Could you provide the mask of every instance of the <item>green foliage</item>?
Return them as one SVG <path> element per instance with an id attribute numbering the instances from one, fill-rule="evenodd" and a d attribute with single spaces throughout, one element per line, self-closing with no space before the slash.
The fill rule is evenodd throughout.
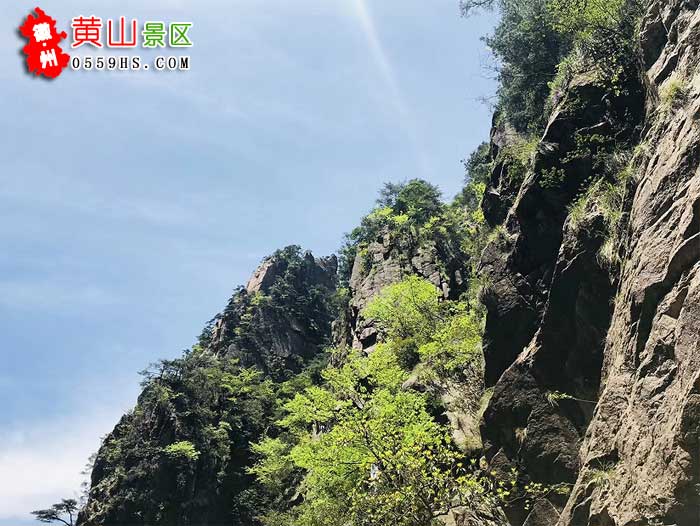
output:
<path id="1" fill-rule="evenodd" d="M 609 485 L 614 476 L 616 467 L 614 463 L 610 462 L 602 463 L 599 467 L 590 469 L 586 472 L 585 479 L 596 487 L 604 489 Z"/>
<path id="2" fill-rule="evenodd" d="M 287 524 L 300 526 L 385 524 L 415 526 L 429 525 L 461 495 L 482 493 L 482 489 L 475 477 L 466 472 L 464 458 L 453 448 L 447 430 L 432 420 L 425 395 L 400 389 L 408 374 L 399 365 L 389 345 L 380 345 L 369 357 L 354 352 L 340 368 L 330 368 L 323 374 L 327 382 L 323 388 L 309 388 L 286 405 L 287 416 L 279 423 L 286 428 L 289 444 L 267 438 L 257 448 L 263 458 L 252 470 L 262 475 L 260 480 L 273 490 L 280 479 L 299 469 L 303 470 L 304 478 L 299 488 L 303 493 L 303 502 L 294 508 L 277 510 L 263 519 L 266 525 L 278 524 L 280 516 L 284 516 Z"/>
<path id="3" fill-rule="evenodd" d="M 626 0 L 548 0 L 548 8 L 552 18 L 552 25 L 558 32 L 574 34 L 579 38 L 590 38 L 602 30 L 610 30 L 619 25 Z"/>
<path id="4" fill-rule="evenodd" d="M 433 400 L 429 394 L 403 389 L 416 358 L 423 362 L 420 369 L 442 377 L 459 375 L 471 364 L 481 360 L 482 319 L 479 313 L 470 311 L 466 303 L 439 301 L 439 291 L 427 281 L 416 277 L 409 277 L 401 282 L 387 287 L 369 303 L 361 315 L 374 320 L 381 334 L 380 342 L 369 355 L 355 350 L 346 355 L 342 363 L 323 370 L 323 384 L 309 386 L 284 405 L 285 415 L 277 424 L 283 431 L 279 436 L 265 438 L 253 448 L 261 458 L 251 471 L 270 492 L 279 494 L 283 487 L 295 486 L 304 498 L 298 506 L 290 506 L 287 500 L 276 498 L 277 506 L 261 520 L 269 526 L 285 521 L 294 526 L 394 524 L 409 526 L 430 526 L 456 502 L 478 499 L 498 499 L 499 484 L 487 481 L 453 444 L 449 429 L 435 421 L 432 411 Z M 406 360 L 406 349 L 414 352 L 414 360 Z"/>
<path id="5" fill-rule="evenodd" d="M 581 71 L 596 71 L 598 82 L 616 95 L 625 93 L 629 79 L 636 73 L 636 52 L 634 39 L 637 21 L 642 12 L 642 0 L 462 0 L 462 13 L 467 15 L 475 9 L 497 7 L 501 16 L 495 31 L 486 41 L 498 62 L 499 87 L 496 108 L 501 117 L 518 132 L 539 134 L 544 127 L 550 108 L 557 102 L 575 74 Z"/>
<path id="6" fill-rule="evenodd" d="M 404 368 L 409 369 L 420 361 L 429 368 L 431 374 L 446 378 L 457 375 L 481 357 L 482 314 L 480 310 L 471 308 L 467 302 L 439 302 L 439 291 L 430 283 L 413 275 L 399 283 L 386 287 L 366 308 L 362 313 L 364 317 L 374 320 L 383 338 L 391 348 Z"/>
<path id="7" fill-rule="evenodd" d="M 489 143 L 483 142 L 469 155 L 468 159 L 462 160 L 465 172 L 465 176 L 464 183 L 466 188 L 473 184 L 487 184 L 491 176 L 492 162 Z M 465 206 L 475 207 L 479 205 L 479 200 L 461 203 Z"/>
<path id="8" fill-rule="evenodd" d="M 569 208 L 569 225 L 574 230 L 584 229 L 592 217 L 601 216 L 603 220 L 604 233 L 604 240 L 598 254 L 600 263 L 613 269 L 619 262 L 618 252 L 621 240 L 625 201 L 629 185 L 634 173 L 634 164 L 628 160 L 626 165 L 609 180 L 605 178 L 599 179 L 592 183 L 588 188 Z M 630 159 L 629 153 L 625 153 L 619 156 L 624 159 Z"/>
<path id="9" fill-rule="evenodd" d="M 427 340 L 435 331 L 440 319 L 440 306 L 439 301 L 440 293 L 435 286 L 423 279 L 416 276 L 410 276 L 401 282 L 387 287 L 381 291 L 379 295 L 372 300 L 362 313 L 365 318 L 375 320 L 387 339 L 394 340 L 402 340 L 413 338 L 420 342 Z"/>
<path id="10" fill-rule="evenodd" d="M 245 470 L 250 458 L 249 443 L 258 440 L 278 417 L 281 405 L 287 397 L 282 384 L 276 384 L 258 370 L 240 368 L 236 360 L 220 358 L 201 352 L 190 353 L 181 359 L 160 362 L 145 373 L 144 388 L 134 411 L 127 415 L 104 441 L 95 468 L 101 474 L 91 489 L 88 506 L 97 519 L 109 522 L 110 517 L 117 517 L 119 522 L 137 521 L 131 510 L 140 510 L 140 519 L 151 524 L 173 524 L 182 521 L 196 521 L 204 514 L 218 514 L 218 520 L 229 519 L 233 509 L 242 523 L 247 524 L 257 512 L 256 505 L 260 497 Z M 204 472 L 215 476 L 198 478 Z"/>
<path id="11" fill-rule="evenodd" d="M 556 67 L 556 73 L 552 81 L 548 83 L 550 93 L 545 110 L 548 114 L 564 96 L 571 82 L 576 74 L 582 72 L 585 67 L 585 58 L 583 54 L 581 46 L 575 46 L 572 50 L 566 57 L 564 57 Z"/>
<path id="12" fill-rule="evenodd" d="M 470 312 L 465 304 L 458 304 L 445 322 L 441 324 L 432 336 L 430 341 L 419 348 L 418 353 L 422 361 L 440 378 L 449 378 L 461 373 L 467 367 L 476 360 L 481 361 L 481 338 L 483 331 L 482 320 L 479 313 Z"/>
<path id="13" fill-rule="evenodd" d="M 628 93 L 628 85 L 636 74 L 636 44 L 637 20 L 642 16 L 643 0 L 547 0 L 551 27 L 562 35 L 573 35 L 575 49 L 570 61 L 560 66 L 560 72 L 566 77 L 583 70 L 595 73 L 597 83 L 617 96 Z"/>
<path id="14" fill-rule="evenodd" d="M 557 407 L 561 401 L 566 400 L 570 400 L 587 403 L 596 404 L 597 402 L 589 400 L 582 399 L 569 394 L 557 391 L 551 391 L 546 393 L 546 397 L 549 403 L 552 407 Z"/>
<path id="15" fill-rule="evenodd" d="M 196 462 L 200 456 L 199 452 L 191 442 L 184 440 L 171 444 L 163 449 L 164 453 L 170 458 L 174 460 L 184 460 L 192 462 Z"/>
<path id="16" fill-rule="evenodd" d="M 422 180 L 416 179 L 405 183 L 387 183 L 381 191 L 376 208 L 362 219 L 360 226 L 347 235 L 343 246 L 340 251 L 339 275 L 342 287 L 347 285 L 356 256 L 365 253 L 368 246 L 386 236 L 391 236 L 397 242 L 407 248 L 412 244 L 418 243 L 416 237 L 420 230 L 432 217 L 439 216 L 444 209 L 439 190 L 434 186 Z M 372 262 L 363 258 L 366 273 L 370 270 Z"/>
<path id="17" fill-rule="evenodd" d="M 498 225 L 490 231 L 487 240 L 486 244 L 496 243 L 500 244 L 504 244 L 510 242 L 510 235 L 508 231 L 504 225 Z"/>
<path id="18" fill-rule="evenodd" d="M 417 224 L 423 224 L 436 214 L 442 209 L 441 195 L 439 190 L 434 186 L 422 180 L 412 180 L 402 186 L 390 197 L 388 205 L 391 209 L 393 214 L 400 216 L 404 215 L 411 221 Z"/>
<path id="19" fill-rule="evenodd" d="M 510 160 L 514 161 L 525 167 L 529 166 L 540 140 L 538 136 L 534 135 L 528 136 L 530 137 L 517 136 L 502 149 L 501 154 L 502 155 Z"/>
<path id="20" fill-rule="evenodd" d="M 500 0 L 488 2 L 476 0 L 462 2 L 463 13 L 468 14 L 474 7 L 490 7 L 495 4 L 499 9 L 501 16 L 499 23 L 494 32 L 486 41 L 498 62 L 498 70 L 499 88 L 496 108 L 503 118 L 520 133 L 539 133 L 546 123 L 545 106 L 550 93 L 549 85 L 556 73 L 556 67 L 571 49 L 571 39 L 567 34 L 556 31 L 551 23 L 551 17 L 546 0 Z"/>
<path id="21" fill-rule="evenodd" d="M 563 168 L 553 167 L 545 169 L 541 171 L 539 183 L 542 188 L 549 189 L 553 189 L 560 188 L 566 179 L 566 172 Z"/>
<path id="22" fill-rule="evenodd" d="M 293 474 L 294 466 L 289 454 L 291 450 L 291 445 L 279 438 L 275 438 L 265 437 L 262 441 L 251 445 L 251 450 L 257 457 L 263 459 L 247 470 L 249 473 L 256 476 L 257 480 L 269 490 L 273 494 L 280 495 L 284 494 L 287 487 L 287 482 Z"/>
<path id="23" fill-rule="evenodd" d="M 497 162 L 503 163 L 509 180 L 507 185 L 513 188 L 517 188 L 525 179 L 540 140 L 538 136 L 533 135 L 529 136 L 515 135 L 509 141 L 501 150 L 498 157 Z"/>
<path id="24" fill-rule="evenodd" d="M 473 218 L 468 216 L 477 210 L 479 201 L 485 186 L 475 187 L 470 197 L 466 196 L 471 202 L 468 215 L 462 205 L 446 206 L 440 199 L 440 194 L 436 187 L 420 180 L 412 180 L 407 183 L 386 185 L 374 210 L 362 219 L 361 225 L 348 234 L 340 253 L 340 275 L 341 287 L 348 284 L 353 266 L 358 256 L 364 276 L 370 274 L 374 266 L 372 244 L 389 242 L 397 250 L 407 266 L 411 258 L 422 249 L 434 252 L 441 271 L 447 273 L 449 265 L 466 265 L 469 257 L 464 241 L 470 238 L 469 229 L 477 215 Z"/>

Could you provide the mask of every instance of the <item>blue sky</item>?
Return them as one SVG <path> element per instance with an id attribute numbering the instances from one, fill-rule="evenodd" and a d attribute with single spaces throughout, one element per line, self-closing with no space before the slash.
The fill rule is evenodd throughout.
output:
<path id="1" fill-rule="evenodd" d="M 491 29 L 492 16 L 461 19 L 456 0 L 342 0 L 136 1 L 42 1 L 38 4 L 68 32 L 71 17 L 85 15 L 194 22 L 191 72 L 66 72 L 53 83 L 24 74 L 17 28 L 35 3 L 4 2 L 0 8 L 0 103 L 5 124 L 0 134 L 0 320 L 2 365 L 0 371 L 0 526 L 25 525 L 29 511 L 78 492 L 83 464 L 122 413 L 132 407 L 138 392 L 138 371 L 159 358 L 174 357 L 191 345 L 206 321 L 222 308 L 235 285 L 244 283 L 262 258 L 277 248 L 296 243 L 322 256 L 337 250 L 343 235 L 369 210 L 382 183 L 421 176 L 440 186 L 448 198 L 459 190 L 463 175 L 460 160 L 489 135 L 490 109 L 478 99 L 493 96 L 495 85 L 484 66 L 490 59 L 480 38 Z M 127 52 L 152 59 L 154 54 L 141 49 Z"/>

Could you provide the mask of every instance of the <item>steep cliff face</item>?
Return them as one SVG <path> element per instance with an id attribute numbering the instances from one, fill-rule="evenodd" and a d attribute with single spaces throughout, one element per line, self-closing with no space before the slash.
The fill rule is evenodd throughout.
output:
<path id="1" fill-rule="evenodd" d="M 584 75 L 575 78 L 554 111 L 531 162 L 531 168 L 506 214 L 493 197 L 514 192 L 503 188 L 503 167 L 497 163 L 483 206 L 488 219 L 497 225 L 503 219 L 502 234 L 485 250 L 481 266 L 490 279 L 485 299 L 489 312 L 484 340 L 488 383 L 495 389 L 482 425 L 487 455 L 496 470 L 516 467 L 530 479 L 548 484 L 569 483 L 573 489 L 570 498 L 549 496 L 556 509 L 547 518 L 537 509 L 530 513 L 516 505 L 508 509 L 511 523 L 607 526 L 659 524 L 691 525 L 699 522 L 700 442 L 699 378 L 700 314 L 697 308 L 700 261 L 699 80 L 697 70 L 700 54 L 698 2 L 650 2 L 641 27 L 641 78 L 628 77 L 621 95 L 611 96 Z M 611 233 L 604 225 L 606 211 L 586 197 L 596 193 L 590 182 L 606 178 L 605 167 L 592 161 L 602 152 L 580 147 L 583 138 L 595 135 L 623 144 L 631 153 L 626 176 L 615 181 L 619 196 L 620 230 L 609 247 Z M 562 176 L 552 185 L 552 174 Z M 502 142 L 503 132 L 494 134 Z"/>
<path id="2" fill-rule="evenodd" d="M 244 289 L 237 290 L 225 310 L 210 323 L 204 344 L 206 349 L 217 355 L 237 359 L 243 367 L 256 367 L 275 379 L 283 379 L 300 372 L 304 365 L 329 343 L 329 327 L 335 315 L 331 297 L 337 282 L 337 260 L 335 256 L 315 259 L 311 253 L 299 254 L 297 247 L 288 247 L 267 258 L 254 273 Z"/>
<path id="3" fill-rule="evenodd" d="M 659 524 L 696 525 L 700 519 L 698 484 L 700 480 L 700 224 L 700 132 L 698 126 L 700 111 L 698 64 L 700 60 L 700 13 L 697 2 L 676 0 L 665 2 L 654 2 L 643 22 L 642 36 L 646 73 L 649 80 L 648 100 L 650 107 L 641 143 L 644 153 L 636 171 L 637 183 L 632 197 L 626 249 L 612 321 L 606 340 L 601 395 L 581 450 L 582 470 L 560 524 L 587 524 L 614 525 Z M 604 479 L 596 483 L 591 479 L 603 469 Z"/>

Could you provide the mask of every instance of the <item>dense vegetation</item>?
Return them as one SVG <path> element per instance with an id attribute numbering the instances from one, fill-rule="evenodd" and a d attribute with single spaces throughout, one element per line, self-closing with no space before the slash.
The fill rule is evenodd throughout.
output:
<path id="1" fill-rule="evenodd" d="M 92 474 L 92 485 L 86 513 L 98 523 L 190 524 L 204 522 L 252 525 L 265 501 L 247 470 L 251 462 L 250 444 L 259 439 L 280 416 L 281 407 L 294 393 L 312 383 L 323 361 L 323 349 L 330 341 L 330 323 L 335 315 L 333 266 L 326 275 L 309 255 L 302 254 L 298 247 L 287 247 L 268 258 L 274 280 L 259 291 L 236 290 L 225 311 L 206 326 L 197 344 L 180 359 L 162 361 L 144 372 L 143 391 L 134 410 L 126 415 L 106 439 L 97 457 Z"/>
<path id="2" fill-rule="evenodd" d="M 522 135 L 538 134 L 543 130 L 548 109 L 562 93 L 575 74 L 594 70 L 599 72 L 599 81 L 608 85 L 613 89 L 620 89 L 624 84 L 625 76 L 631 74 L 637 56 L 634 41 L 636 25 L 641 10 L 642 0 L 462 0 L 461 6 L 464 16 L 477 9 L 499 9 L 500 20 L 493 34 L 484 39 L 494 55 L 499 86 L 495 108 L 502 121 L 506 122 Z"/>
<path id="3" fill-rule="evenodd" d="M 486 489 L 492 482 L 453 444 L 434 380 L 480 375 L 482 311 L 470 293 L 461 301 L 440 301 L 440 291 L 426 281 L 413 276 L 383 291 L 362 314 L 380 326 L 382 342 L 371 355 L 341 347 L 323 352 L 338 302 L 330 285 L 296 246 L 273 254 L 272 281 L 257 293 L 238 288 L 224 312 L 207 325 L 198 343 L 181 359 L 163 361 L 144 372 L 144 388 L 134 411 L 126 415 L 104 443 L 95 464 L 87 513 L 106 522 L 129 521 L 157 524 L 187 524 L 205 521 L 238 524 L 342 524 L 394 523 L 416 525 L 428 524 L 456 499 L 498 498 Z M 469 258 L 484 227 L 478 205 L 485 186 L 481 157 L 467 163 L 470 174 L 466 189 L 451 206 L 443 203 L 436 188 L 420 180 L 385 188 L 375 210 L 364 219 L 349 249 L 359 254 L 376 234 L 391 232 L 395 242 L 418 243 L 433 239 L 446 257 Z M 303 323 L 303 343 L 286 355 L 273 352 L 281 337 L 297 332 Z M 427 388 L 421 392 L 402 388 L 408 377 L 416 374 Z"/>
<path id="4" fill-rule="evenodd" d="M 499 498 L 499 491 L 491 492 L 487 475 L 475 468 L 475 461 L 456 448 L 451 438 L 449 427 L 440 421 L 442 410 L 430 389 L 420 392 L 403 388 L 412 371 L 428 380 L 434 375 L 445 378 L 467 374 L 467 370 L 481 366 L 481 317 L 462 302 L 438 302 L 439 292 L 431 283 L 412 277 L 384 290 L 367 308 L 364 315 L 378 320 L 384 339 L 369 355 L 355 350 L 338 366 L 330 366 L 322 372 L 323 383 L 305 389 L 284 406 L 285 417 L 278 422 L 280 433 L 266 438 L 254 448 L 262 458 L 251 470 L 277 498 L 275 507 L 263 517 L 263 523 L 270 526 L 293 525 L 300 526 L 386 524 L 413 526 L 430 525 L 456 503 Z M 297 494 L 297 500 L 289 499 L 289 494 Z"/>
<path id="5" fill-rule="evenodd" d="M 480 236 L 483 232 L 484 221 L 480 206 L 481 199 L 485 190 L 488 149 L 484 147 L 466 162 L 467 175 L 464 189 L 451 204 L 445 204 L 438 189 L 429 183 L 418 179 L 399 184 L 387 184 L 382 190 L 375 209 L 361 220 L 361 224 L 346 236 L 346 241 L 340 252 L 340 283 L 347 286 L 357 254 L 364 273 L 371 271 L 372 263 L 368 249 L 371 244 L 382 240 L 386 235 L 390 244 L 397 248 L 400 255 L 407 263 L 419 248 L 429 244 L 435 247 L 438 262 L 443 266 L 442 271 L 447 272 L 447 266 L 470 261 L 477 262 Z"/>

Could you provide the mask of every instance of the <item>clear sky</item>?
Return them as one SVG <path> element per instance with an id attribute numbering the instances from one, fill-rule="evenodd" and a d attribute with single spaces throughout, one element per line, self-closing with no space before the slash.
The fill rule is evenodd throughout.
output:
<path id="1" fill-rule="evenodd" d="M 223 307 L 235 285 L 244 283 L 262 258 L 279 247 L 296 243 L 320 256 L 336 251 L 344 234 L 369 210 L 382 183 L 422 177 L 440 186 L 447 198 L 458 192 L 464 175 L 460 161 L 489 135 L 490 109 L 479 99 L 493 95 L 495 85 L 484 65 L 490 60 L 480 37 L 491 31 L 492 17 L 460 18 L 457 0 L 148 0 L 38 0 L 30 2 L 2 2 L 0 9 L 0 107 L 5 124 L 0 132 L 0 458 L 0 526 L 19 526 L 32 521 L 27 512 L 78 492 L 83 464 L 138 394 L 138 372 L 159 358 L 175 357 L 192 344 L 205 322 Z M 190 72 L 66 72 L 54 82 L 25 75 L 18 26 L 36 4 L 58 20 L 58 28 L 70 32 L 70 18 L 81 15 L 193 22 Z M 139 49 L 125 52 L 151 59 L 155 54 Z"/>

